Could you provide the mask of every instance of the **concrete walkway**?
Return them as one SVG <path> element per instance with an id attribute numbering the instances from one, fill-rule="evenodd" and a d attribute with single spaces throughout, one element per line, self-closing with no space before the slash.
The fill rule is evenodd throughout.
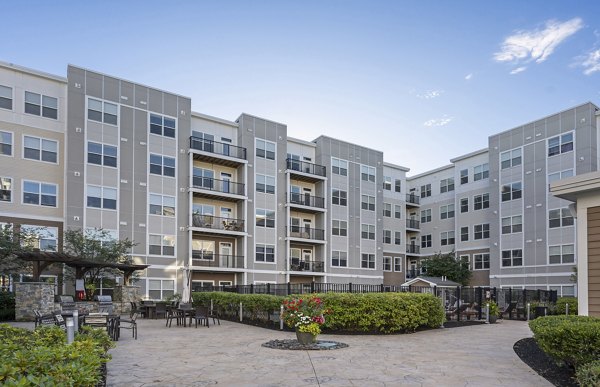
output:
<path id="1" fill-rule="evenodd" d="M 502 321 L 497 324 L 433 330 L 413 334 L 380 336 L 336 335 L 321 335 L 319 339 L 340 341 L 349 344 L 350 348 L 327 351 L 288 351 L 265 348 L 260 345 L 270 340 L 295 338 L 293 333 L 269 330 L 225 321 L 219 326 L 191 328 L 176 327 L 166 328 L 163 320 L 139 320 L 139 336 L 137 341 L 132 339 L 129 331 L 124 330 L 116 348 L 111 350 L 112 360 L 108 365 L 108 385 L 113 386 L 206 386 L 210 385 L 237 386 L 398 386 L 552 386 L 518 359 L 512 348 L 517 339 L 532 336 L 526 323 L 518 321 Z"/>

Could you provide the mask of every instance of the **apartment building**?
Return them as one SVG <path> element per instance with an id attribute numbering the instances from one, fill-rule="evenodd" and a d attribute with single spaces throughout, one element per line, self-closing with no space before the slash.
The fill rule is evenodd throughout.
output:
<path id="1" fill-rule="evenodd" d="M 211 285 L 324 282 L 399 285 L 424 271 L 423 259 L 439 252 L 452 252 L 474 271 L 472 285 L 555 289 L 564 295 L 576 292 L 569 276 L 576 261 L 575 227 L 566 201 L 551 196 L 547 188 L 550 181 L 598 170 L 597 106 L 587 103 L 490 137 L 488 148 L 453 158 L 449 165 L 407 178 L 408 168 L 386 162 L 382 152 L 323 135 L 312 141 L 287 137 L 287 125 L 244 113 L 232 121 L 192 111 L 191 98 L 70 65 L 64 78 L 0 62 L 0 222 L 22 227 L 39 226 L 38 248 L 60 250 L 62 229 L 107 230 L 110 238 L 128 238 L 137 243 L 131 253 L 135 262 L 150 265 L 138 278 L 143 296 L 160 299 L 180 291 L 188 280 L 193 288 Z"/>

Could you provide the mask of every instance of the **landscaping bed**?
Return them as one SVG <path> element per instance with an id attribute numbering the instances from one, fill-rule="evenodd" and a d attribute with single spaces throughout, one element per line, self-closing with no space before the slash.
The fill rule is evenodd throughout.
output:
<path id="1" fill-rule="evenodd" d="M 575 379 L 575 373 L 573 369 L 564 365 L 559 365 L 548 355 L 540 348 L 533 338 L 524 338 L 514 344 L 513 349 L 520 359 L 537 373 L 555 386 L 568 387 L 577 387 L 578 385 Z"/>

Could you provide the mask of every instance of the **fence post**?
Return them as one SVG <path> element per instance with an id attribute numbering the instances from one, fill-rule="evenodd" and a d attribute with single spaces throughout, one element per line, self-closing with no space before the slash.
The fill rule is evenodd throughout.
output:
<path id="1" fill-rule="evenodd" d="M 497 303 L 497 288 L 495 287 L 494 286 L 492 296 L 492 300 Z"/>
<path id="2" fill-rule="evenodd" d="M 267 294 L 271 294 L 270 285 L 270 283 L 267 283 Z"/>
<path id="3" fill-rule="evenodd" d="M 383 293 L 384 291 L 384 286 L 383 282 L 380 286 L 380 292 Z"/>
<path id="4" fill-rule="evenodd" d="M 291 293 L 291 284 L 289 281 L 287 284 L 287 295 L 289 296 Z"/>
<path id="5" fill-rule="evenodd" d="M 458 285 L 456 289 L 457 299 L 457 321 L 461 321 L 461 287 L 459 286 Z"/>
<path id="6" fill-rule="evenodd" d="M 479 306 L 478 319 L 481 320 L 482 318 L 482 307 L 483 295 L 483 291 L 481 287 L 478 287 L 477 290 L 478 291 L 477 300 Z"/>
<path id="7" fill-rule="evenodd" d="M 313 280 L 311 283 L 311 293 L 315 293 L 315 283 Z"/>
<path id="8" fill-rule="evenodd" d="M 527 307 L 528 310 L 529 308 L 527 301 L 527 293 L 526 289 L 523 289 L 523 305 Z M 527 312 L 527 317 L 526 315 L 527 322 L 529 319 L 529 312 Z"/>
<path id="9" fill-rule="evenodd" d="M 349 288 L 349 293 L 353 293 L 353 284 L 351 282 L 347 285 L 349 285 L 348 290 Z"/>
<path id="10" fill-rule="evenodd" d="M 412 292 L 412 284 L 411 284 L 409 285 L 408 286 L 408 292 Z"/>
<path id="11" fill-rule="evenodd" d="M 537 289 L 537 295 L 536 293 L 537 299 L 536 301 L 539 302 L 537 303 L 541 302 L 541 293 L 540 289 Z"/>
<path id="12" fill-rule="evenodd" d="M 433 289 L 433 294 L 436 298 L 437 296 L 437 286 L 434 286 Z"/>
<path id="13" fill-rule="evenodd" d="M 507 302 L 509 307 L 509 309 L 512 302 L 512 289 L 510 286 L 508 289 L 508 300 Z M 512 310 L 510 310 L 509 313 L 509 319 L 512 319 Z"/>
<path id="14" fill-rule="evenodd" d="M 254 284 L 250 284 L 250 293 L 253 294 L 254 294 Z"/>

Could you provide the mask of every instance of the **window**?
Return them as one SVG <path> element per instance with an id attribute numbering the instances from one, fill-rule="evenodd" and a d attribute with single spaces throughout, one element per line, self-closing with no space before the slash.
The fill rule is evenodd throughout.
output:
<path id="1" fill-rule="evenodd" d="M 275 263 L 275 245 L 256 244 L 256 250 L 255 261 L 260 262 Z"/>
<path id="2" fill-rule="evenodd" d="M 500 155 L 501 169 L 505 169 L 520 165 L 521 165 L 522 161 L 522 152 L 520 148 L 509 151 L 503 152 Z"/>
<path id="3" fill-rule="evenodd" d="M 455 244 L 455 235 L 454 231 L 450 231 L 446 232 L 442 232 L 441 235 L 441 244 L 442 246 L 447 245 L 451 245 Z"/>
<path id="4" fill-rule="evenodd" d="M 504 267 L 519 266 L 523 266 L 522 249 L 515 249 L 513 250 L 502 250 L 502 266 Z"/>
<path id="5" fill-rule="evenodd" d="M 332 189 L 332 204 L 337 205 L 343 206 L 347 206 L 347 193 L 348 192 L 337 189 Z"/>
<path id="6" fill-rule="evenodd" d="M 375 168 L 373 167 L 368 166 L 364 165 L 361 165 L 361 180 L 366 181 L 375 182 Z"/>
<path id="7" fill-rule="evenodd" d="M 99 208 L 110 209 L 116 210 L 117 206 L 117 189 L 91 185 L 87 185 L 87 207 L 95 208 Z"/>
<path id="8" fill-rule="evenodd" d="M 549 210 L 549 228 L 555 228 L 562 227 L 573 226 L 574 220 L 568 208 L 563 208 L 561 209 L 557 209 Z"/>
<path id="9" fill-rule="evenodd" d="M 174 119 L 155 114 L 150 114 L 150 133 L 166 137 L 175 138 L 176 126 L 176 120 Z M 214 136 L 211 136 L 210 140 L 204 139 L 210 142 L 210 144 L 205 144 L 212 148 Z"/>
<path id="10" fill-rule="evenodd" d="M 336 158 L 332 158 L 332 173 L 338 175 L 347 176 L 348 161 L 339 159 Z"/>
<path id="11" fill-rule="evenodd" d="M 347 221 L 339 220 L 332 220 L 332 235 L 337 236 L 347 236 Z"/>
<path id="12" fill-rule="evenodd" d="M 12 156 L 12 133 L 3 131 L 0 131 L 0 155 Z"/>
<path id="13" fill-rule="evenodd" d="M 88 119 L 95 121 L 113 125 L 117 125 L 117 106 L 118 105 L 90 98 L 88 101 Z M 170 137 L 174 137 L 174 135 Z"/>
<path id="14" fill-rule="evenodd" d="M 392 215 L 392 204 L 390 203 L 384 203 L 383 214 L 384 217 L 391 217 Z"/>
<path id="15" fill-rule="evenodd" d="M 568 169 L 566 170 L 554 173 L 548 175 L 548 189 L 550 189 L 550 185 L 552 182 L 574 176 L 573 169 Z"/>
<path id="16" fill-rule="evenodd" d="M 12 179 L 7 177 L 0 177 L 0 201 L 8 202 L 12 202 Z"/>
<path id="17" fill-rule="evenodd" d="M 421 223 L 427 223 L 432 221 L 431 213 L 431 209 L 426 209 L 428 210 L 421 210 Z"/>
<path id="18" fill-rule="evenodd" d="M 573 133 L 569 133 L 558 136 L 548 139 L 548 157 L 564 153 L 569 152 L 573 150 Z"/>
<path id="19" fill-rule="evenodd" d="M 171 196 L 160 195 L 154 194 L 150 194 L 149 197 L 150 197 L 149 212 L 152 215 L 157 215 L 173 217 L 175 216 L 175 197 Z"/>
<path id="20" fill-rule="evenodd" d="M 392 189 L 392 178 L 388 176 L 384 176 L 383 189 L 386 190 L 391 191 Z"/>
<path id="21" fill-rule="evenodd" d="M 58 228 L 54 227 L 44 227 L 40 226 L 23 224 L 20 227 L 22 234 L 27 236 L 24 239 L 23 244 L 35 249 L 39 249 L 42 251 L 57 251 L 58 233 Z"/>
<path id="22" fill-rule="evenodd" d="M 460 171 L 460 184 L 467 184 L 468 182 L 469 177 L 469 173 L 468 169 L 464 169 Z"/>
<path id="23" fill-rule="evenodd" d="M 461 237 L 460 238 L 461 242 L 464 242 L 469 240 L 469 228 L 468 226 L 466 227 L 461 227 L 460 232 Z"/>
<path id="24" fill-rule="evenodd" d="M 332 251 L 332 263 L 331 265 L 335 267 L 347 267 L 347 252 L 343 251 L 334 251 L 336 250 Z"/>
<path id="25" fill-rule="evenodd" d="M 469 207 L 469 202 L 468 198 L 461 198 L 460 201 L 460 209 L 461 213 L 469 212 L 468 211 Z"/>
<path id="26" fill-rule="evenodd" d="M 474 172 L 473 181 L 477 181 L 485 179 L 489 177 L 489 165 L 490 164 L 487 163 L 480 165 L 474 167 Z"/>
<path id="27" fill-rule="evenodd" d="M 12 94 L 12 88 L 5 86 L 0 85 L 0 108 L 11 110 L 12 110 L 12 103 L 13 99 Z"/>
<path id="28" fill-rule="evenodd" d="M 31 204 L 52 207 L 57 207 L 57 186 L 54 184 L 49 184 L 43 183 L 24 180 L 23 183 L 23 204 Z"/>
<path id="29" fill-rule="evenodd" d="M 395 231 L 394 234 L 394 244 L 397 245 L 401 245 L 401 243 L 402 237 L 401 239 L 402 233 L 399 231 Z"/>
<path id="30" fill-rule="evenodd" d="M 474 210 L 479 210 L 489 208 L 489 193 L 484 193 L 486 194 L 478 195 L 474 196 Z"/>
<path id="31" fill-rule="evenodd" d="M 482 224 L 478 225 L 474 225 L 474 238 L 475 240 L 488 239 L 490 236 L 489 228 L 489 224 Z"/>
<path id="32" fill-rule="evenodd" d="M 276 146 L 275 143 L 263 140 L 257 139 L 256 142 L 256 157 L 268 159 L 275 160 L 275 150 Z"/>
<path id="33" fill-rule="evenodd" d="M 401 191 L 401 180 L 399 179 L 395 179 L 394 188 L 395 186 L 395 192 L 400 193 Z"/>
<path id="34" fill-rule="evenodd" d="M 161 300 L 166 299 L 173 296 L 175 291 L 174 280 L 150 279 L 148 279 L 148 295 L 150 299 L 157 300 Z"/>
<path id="35" fill-rule="evenodd" d="M 391 263 L 392 257 L 388 256 L 383 256 L 383 271 L 392 271 L 392 268 Z"/>
<path id="36" fill-rule="evenodd" d="M 361 238 L 364 239 L 375 240 L 375 225 L 363 224 L 361 224 Z"/>
<path id="37" fill-rule="evenodd" d="M 445 205 L 440 207 L 440 218 L 443 219 L 447 219 L 454 218 L 455 214 L 455 205 L 453 204 L 448 204 L 450 205 Z"/>
<path id="38" fill-rule="evenodd" d="M 431 195 L 431 184 L 421 185 L 421 194 L 420 192 L 421 198 L 430 197 Z"/>
<path id="39" fill-rule="evenodd" d="M 402 206 L 400 205 L 394 205 L 394 218 L 399 219 L 401 219 L 402 211 Z"/>
<path id="40" fill-rule="evenodd" d="M 423 248 L 432 247 L 432 236 L 430 235 L 422 235 L 421 238 L 421 247 Z"/>
<path id="41" fill-rule="evenodd" d="M 92 142 L 88 142 L 88 163 L 107 166 L 112 167 L 117 167 L 117 148 L 114 146 Z"/>
<path id="42" fill-rule="evenodd" d="M 474 270 L 482 270 L 489 269 L 490 267 L 490 256 L 487 252 L 483 254 L 474 254 Z"/>
<path id="43" fill-rule="evenodd" d="M 442 179 L 440 182 L 440 193 L 442 193 L 454 191 L 455 187 L 454 180 L 454 178 L 448 178 L 446 179 Z"/>
<path id="44" fill-rule="evenodd" d="M 25 91 L 25 113 L 44 117 L 48 118 L 57 119 L 58 103 L 56 98 Z"/>
<path id="45" fill-rule="evenodd" d="M 518 233 L 522 231 L 522 216 L 520 215 L 515 216 L 503 217 L 501 220 L 502 234 Z"/>
<path id="46" fill-rule="evenodd" d="M 522 197 L 522 189 L 521 182 L 516 182 L 511 184 L 503 185 L 501 191 L 501 197 L 503 202 L 506 201 L 514 200 L 519 199 Z"/>
<path id="47" fill-rule="evenodd" d="M 171 235 L 159 235 L 149 234 L 149 246 L 148 253 L 152 255 L 175 256 L 175 236 Z"/>
<path id="48" fill-rule="evenodd" d="M 574 263 L 575 261 L 574 248 L 574 244 L 564 244 L 566 245 L 549 246 L 549 264 L 559 264 Z"/>
<path id="49" fill-rule="evenodd" d="M 402 257 L 394 257 L 394 271 L 397 272 L 401 272 L 402 270 Z"/>
<path id="50" fill-rule="evenodd" d="M 24 143 L 23 158 L 29 159 L 49 162 L 53 163 L 57 163 L 57 159 L 58 145 L 57 141 L 28 136 L 24 136 Z"/>
<path id="51" fill-rule="evenodd" d="M 195 261 L 197 259 L 204 260 L 208 260 L 213 261 L 215 253 L 215 242 L 208 240 L 192 239 L 192 257 Z"/>
<path id="52" fill-rule="evenodd" d="M 274 228 L 275 226 L 275 211 L 271 210 L 263 209 L 256 209 L 256 226 L 259 227 Z"/>
<path id="53" fill-rule="evenodd" d="M 364 210 L 375 211 L 375 197 L 373 196 L 365 195 L 361 195 L 361 208 Z"/>
<path id="54" fill-rule="evenodd" d="M 390 230 L 384 230 L 383 233 L 383 243 L 386 244 L 391 244 L 392 242 L 392 231 Z"/>
<path id="55" fill-rule="evenodd" d="M 256 176 L 256 191 L 259 192 L 270 194 L 274 194 L 275 192 L 275 177 L 266 175 L 258 174 Z"/>
<path id="56" fill-rule="evenodd" d="M 150 173 L 153 174 L 167 176 L 171 177 L 175 177 L 175 159 L 170 157 L 154 154 L 150 154 Z"/>
<path id="57" fill-rule="evenodd" d="M 373 254 L 367 254 L 363 253 L 362 255 L 361 253 L 361 268 L 374 269 L 375 269 L 375 255 Z"/>

